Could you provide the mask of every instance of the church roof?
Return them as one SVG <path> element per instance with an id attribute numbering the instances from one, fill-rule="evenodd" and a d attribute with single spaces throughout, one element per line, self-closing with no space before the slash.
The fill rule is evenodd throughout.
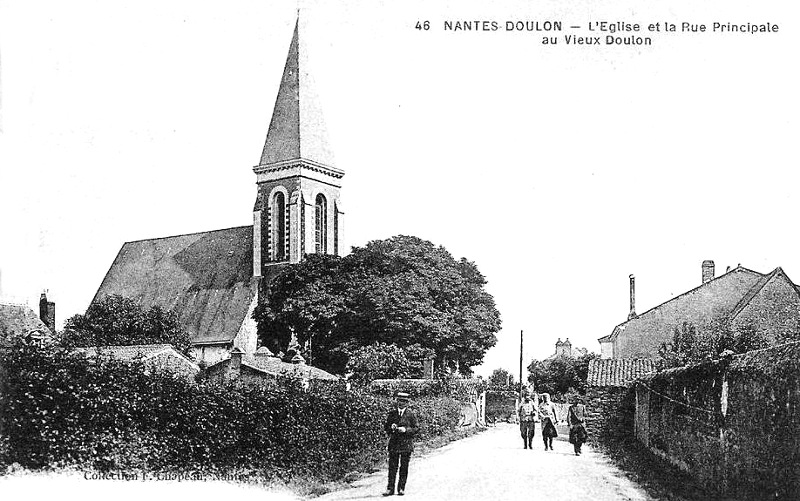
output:
<path id="1" fill-rule="evenodd" d="M 182 325 L 191 333 L 195 344 L 232 343 L 246 317 L 248 309 L 257 296 L 258 279 L 252 278 L 252 225 L 220 230 L 129 242 L 124 244 L 106 275 L 93 301 L 115 294 L 135 299 L 144 307 L 158 306 L 172 310 L 177 314 Z"/>
<path id="2" fill-rule="evenodd" d="M 299 18 L 296 23 L 266 140 L 259 165 L 264 166 L 301 159 L 332 167 L 334 163 L 333 155 L 327 141 L 326 127 L 313 88 L 313 82 L 308 70 L 304 50 L 304 45 L 300 43 L 299 34 L 300 23 Z"/>
<path id="3" fill-rule="evenodd" d="M 41 320 L 31 308 L 23 304 L 4 304 L 0 303 L 0 345 L 4 345 L 8 343 L 12 337 L 17 336 L 26 335 L 37 330 L 45 334 L 49 334 L 50 330 Z"/>

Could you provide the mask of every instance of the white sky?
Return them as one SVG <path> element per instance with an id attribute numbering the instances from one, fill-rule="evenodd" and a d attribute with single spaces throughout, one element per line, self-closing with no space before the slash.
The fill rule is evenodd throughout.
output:
<path id="1" fill-rule="evenodd" d="M 517 373 L 519 330 L 526 332 L 525 361 L 550 355 L 557 336 L 599 352 L 597 340 L 628 314 L 628 274 L 637 276 L 637 311 L 641 312 L 699 284 L 702 259 L 715 259 L 718 273 L 739 263 L 762 273 L 781 265 L 793 280 L 800 281 L 800 259 L 796 236 L 798 115 L 798 10 L 793 2 L 587 1 L 354 1 L 305 3 L 300 43 L 305 44 L 338 166 L 346 171 L 342 192 L 348 245 L 400 234 L 417 235 L 478 263 L 502 315 L 503 329 L 479 374 L 502 366 Z M 43 288 L 57 303 L 57 322 L 84 311 L 124 241 L 251 224 L 255 189 L 253 167 L 260 157 L 294 23 L 296 2 L 90 1 L 0 1 L 0 265 L 3 293 L 36 304 Z M 653 47 L 567 46 L 562 43 L 569 25 L 600 21 L 650 22 L 778 22 L 781 31 L 770 35 L 655 34 Z M 452 32 L 442 30 L 443 20 L 551 19 L 565 23 L 558 47 L 541 46 L 542 33 Z M 428 18 L 433 26 L 426 33 L 414 29 L 414 23 Z"/>

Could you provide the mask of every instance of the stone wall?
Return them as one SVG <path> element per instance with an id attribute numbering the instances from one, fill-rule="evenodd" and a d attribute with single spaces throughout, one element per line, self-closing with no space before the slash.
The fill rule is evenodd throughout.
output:
<path id="1" fill-rule="evenodd" d="M 591 387 L 587 389 L 586 398 L 586 429 L 588 433 L 590 443 L 596 444 L 630 435 L 633 429 L 633 393 L 630 388 L 609 386 L 607 387 Z"/>
<path id="2" fill-rule="evenodd" d="M 726 360 L 666 371 L 643 378 L 636 383 L 636 436 L 651 451 L 688 472 L 705 485 L 721 494 L 730 493 L 745 494 L 752 499 L 800 499 L 800 437 L 797 432 L 800 427 L 800 343 L 788 343 L 776 347 L 747 353 Z"/>

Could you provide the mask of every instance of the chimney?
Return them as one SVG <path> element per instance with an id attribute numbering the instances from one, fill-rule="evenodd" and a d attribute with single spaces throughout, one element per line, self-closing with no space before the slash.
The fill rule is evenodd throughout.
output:
<path id="1" fill-rule="evenodd" d="M 231 360 L 229 368 L 231 372 L 239 372 L 240 370 L 242 360 L 242 356 L 245 352 L 238 347 L 234 347 L 230 353 L 230 360 Z"/>
<path id="2" fill-rule="evenodd" d="M 702 263 L 702 283 L 704 284 L 708 282 L 714 278 L 715 274 L 715 265 L 713 260 L 704 260 Z"/>
<path id="3" fill-rule="evenodd" d="M 424 359 L 423 364 L 423 379 L 434 379 L 434 355 L 429 355 Z"/>
<path id="4" fill-rule="evenodd" d="M 55 303 L 47 300 L 46 291 L 40 295 L 39 310 L 39 316 L 42 322 L 55 334 Z"/>
<path id="5" fill-rule="evenodd" d="M 628 320 L 630 320 L 637 317 L 635 310 L 635 278 L 633 274 L 629 274 L 630 288 L 630 310 Z"/>
<path id="6" fill-rule="evenodd" d="M 567 337 L 562 346 L 562 351 L 565 356 L 570 357 L 572 356 L 571 349 L 571 343 Z"/>

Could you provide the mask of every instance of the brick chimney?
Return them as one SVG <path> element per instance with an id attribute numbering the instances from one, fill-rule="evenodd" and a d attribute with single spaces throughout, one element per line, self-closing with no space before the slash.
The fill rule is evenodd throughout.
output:
<path id="1" fill-rule="evenodd" d="M 230 353 L 230 364 L 229 368 L 230 372 L 234 372 L 238 373 L 240 371 L 242 359 L 242 356 L 245 352 L 238 347 L 234 347 Z"/>
<path id="2" fill-rule="evenodd" d="M 47 300 L 46 292 L 43 292 L 40 297 L 39 308 L 39 316 L 42 322 L 55 334 L 55 303 Z"/>
<path id="3" fill-rule="evenodd" d="M 708 282 L 714 278 L 715 274 L 715 265 L 713 260 L 704 260 L 702 263 L 702 283 L 704 284 Z"/>
<path id="4" fill-rule="evenodd" d="M 562 345 L 562 352 L 565 356 L 570 357 L 572 357 L 571 344 L 571 343 L 567 337 L 566 339 Z"/>
<path id="5" fill-rule="evenodd" d="M 632 274 L 629 275 L 630 289 L 630 311 L 628 316 L 628 320 L 630 320 L 637 317 L 635 310 L 635 276 Z"/>

